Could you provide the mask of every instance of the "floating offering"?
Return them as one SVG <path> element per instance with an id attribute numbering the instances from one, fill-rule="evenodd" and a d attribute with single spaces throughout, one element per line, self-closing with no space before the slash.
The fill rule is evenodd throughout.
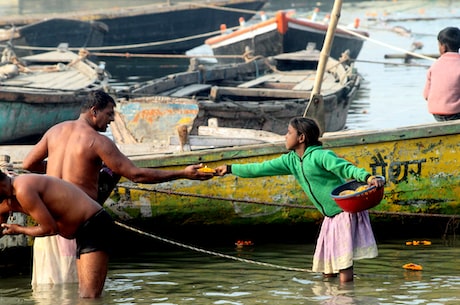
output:
<path id="1" fill-rule="evenodd" d="M 419 241 L 413 240 L 415 241 L 408 241 L 407 240 L 406 245 L 411 245 L 415 246 L 422 245 L 430 245 L 432 244 L 431 241 L 421 240 L 423 241 Z"/>
<path id="2" fill-rule="evenodd" d="M 402 267 L 407 270 L 420 271 L 424 268 L 420 265 L 418 265 L 413 263 L 409 263 L 402 266 Z"/>
<path id="3" fill-rule="evenodd" d="M 237 247 L 252 246 L 255 244 L 251 241 L 238 240 L 235 244 Z"/>

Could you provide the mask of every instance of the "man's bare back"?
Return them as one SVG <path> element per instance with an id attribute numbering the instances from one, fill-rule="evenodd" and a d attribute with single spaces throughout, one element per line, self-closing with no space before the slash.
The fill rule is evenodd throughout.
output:
<path id="1" fill-rule="evenodd" d="M 12 198 L 10 210 L 22 212 L 29 215 L 37 222 L 38 226 L 28 226 L 24 227 L 14 224 L 3 224 L 4 234 L 24 234 L 32 236 L 44 236 L 58 234 L 66 238 L 74 238 L 75 233 L 82 224 L 101 209 L 99 204 L 93 200 L 76 186 L 72 184 L 55 177 L 32 174 L 28 174 L 10 178 L 11 185 L 15 198 Z M 68 204 L 61 204 L 65 202 Z"/>
<path id="2" fill-rule="evenodd" d="M 98 147 L 108 145 L 101 143 L 105 140 L 111 141 L 97 132 L 87 124 L 79 120 L 66 122 L 56 125 L 49 130 L 41 141 L 36 146 L 33 151 L 34 156 L 28 156 L 34 159 L 45 159 L 40 156 L 48 156 L 46 174 L 57 177 L 70 182 L 78 186 L 93 199 L 97 198 L 98 173 L 102 165 L 102 161 L 96 152 Z"/>
<path id="3" fill-rule="evenodd" d="M 76 254 L 79 258 L 78 269 L 79 291 L 81 297 L 88 298 L 95 298 L 101 296 L 103 289 L 108 268 L 108 255 L 113 238 L 113 220 L 96 201 L 92 199 L 77 186 L 56 177 L 34 174 L 26 174 L 11 178 L 0 171 L 0 198 L 10 211 L 18 211 L 30 215 L 38 224 L 34 226 L 23 226 L 16 224 L 1 223 L 2 234 L 24 234 L 35 237 L 53 235 L 58 234 L 65 238 L 76 238 Z M 55 265 L 43 267 L 55 268 Z"/>

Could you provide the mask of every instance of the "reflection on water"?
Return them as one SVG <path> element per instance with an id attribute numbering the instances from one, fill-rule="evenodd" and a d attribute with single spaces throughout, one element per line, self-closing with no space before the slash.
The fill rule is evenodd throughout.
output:
<path id="1" fill-rule="evenodd" d="M 406 246 L 404 239 L 379 242 L 379 256 L 373 259 L 355 262 L 355 281 L 341 286 L 335 278 L 324 282 L 320 274 L 272 268 L 201 254 L 188 250 L 174 249 L 134 253 L 132 257 L 117 258 L 111 263 L 103 299 L 93 301 L 77 299 L 77 285 L 62 285 L 32 290 L 29 286 L 29 276 L 19 277 L 11 279 L 0 279 L 0 303 L 5 304 L 40 304 L 45 305 L 68 304 L 281 304 L 427 304 L 458 304 L 460 300 L 460 276 L 457 271 L 460 260 L 460 248 L 445 246 L 442 240 L 432 240 L 431 246 Z M 229 247 L 210 250 L 237 257 L 284 266 L 303 268 L 310 268 L 314 246 L 310 244 L 257 244 L 247 249 Z M 409 262 L 420 264 L 425 268 L 421 271 L 406 271 L 401 266 Z"/>

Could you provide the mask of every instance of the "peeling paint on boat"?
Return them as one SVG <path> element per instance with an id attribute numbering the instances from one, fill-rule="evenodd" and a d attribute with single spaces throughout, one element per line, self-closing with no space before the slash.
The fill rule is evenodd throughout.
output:
<path id="1" fill-rule="evenodd" d="M 398 215 L 406 213 L 460 215 L 460 186 L 458 152 L 460 144 L 460 123 L 447 122 L 372 132 L 348 132 L 333 134 L 323 138 L 324 146 L 372 173 L 386 177 L 385 194 L 381 204 L 371 210 L 374 214 Z M 123 211 L 128 219 L 152 218 L 159 222 L 182 224 L 245 224 L 318 222 L 322 217 L 314 208 L 304 193 L 291 176 L 281 176 L 250 179 L 229 175 L 205 181 L 179 180 L 152 185 L 137 185 L 127 182 L 120 183 L 112 197 L 106 204 L 109 210 Z M 137 165 L 165 169 L 180 169 L 189 164 L 203 163 L 209 167 L 232 163 L 260 162 L 277 157 L 286 152 L 283 143 L 208 150 L 138 159 L 134 160 Z M 145 215 L 146 205 L 150 205 L 151 209 Z M 275 204 L 287 204 L 281 206 Z"/>

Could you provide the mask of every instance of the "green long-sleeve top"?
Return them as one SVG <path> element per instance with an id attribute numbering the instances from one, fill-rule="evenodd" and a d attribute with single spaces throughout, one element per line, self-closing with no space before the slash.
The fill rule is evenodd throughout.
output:
<path id="1" fill-rule="evenodd" d="M 325 149 L 320 145 L 308 147 L 301 159 L 293 150 L 277 158 L 259 163 L 241 164 L 231 164 L 231 170 L 232 174 L 245 178 L 251 178 L 267 176 L 286 175 L 293 175 L 317 209 L 325 216 L 331 217 L 342 212 L 342 210 L 335 202 L 330 195 L 333 189 L 339 186 L 349 179 L 354 179 L 365 182 L 370 175 L 365 169 L 357 167 L 348 161 L 337 156 L 333 151 Z"/>

